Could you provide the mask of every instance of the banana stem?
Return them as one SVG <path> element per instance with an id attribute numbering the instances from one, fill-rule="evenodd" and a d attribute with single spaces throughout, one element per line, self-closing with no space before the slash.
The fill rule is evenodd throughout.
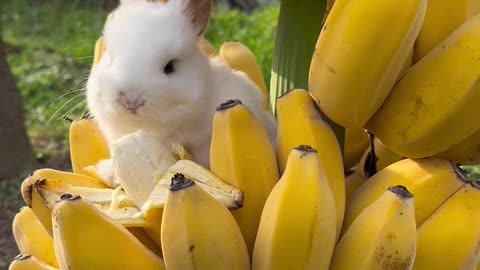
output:
<path id="1" fill-rule="evenodd" d="M 280 4 L 280 9 L 277 26 L 274 56 L 272 65 L 270 89 L 270 101 L 272 114 L 276 115 L 276 102 L 277 98 L 292 89 L 299 88 L 308 90 L 308 80 L 311 61 L 317 40 L 323 25 L 324 17 L 326 13 L 327 0 L 282 0 Z M 335 133 L 343 154 L 344 138 L 344 128 L 337 125 L 322 113 L 322 117 L 332 128 Z"/>

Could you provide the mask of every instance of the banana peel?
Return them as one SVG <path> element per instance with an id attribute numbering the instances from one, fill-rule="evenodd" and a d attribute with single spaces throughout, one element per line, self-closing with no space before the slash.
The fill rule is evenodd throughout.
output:
<path id="1" fill-rule="evenodd" d="M 181 174 L 192 180 L 218 201 L 230 210 L 234 210 L 243 207 L 243 192 L 236 188 L 224 182 L 210 171 L 202 166 L 190 160 L 178 160 L 175 164 L 168 168 L 167 172 L 163 174 L 156 172 L 156 185 L 147 202 L 142 207 L 142 211 L 147 211 L 153 208 L 163 208 L 165 201 L 167 192 L 171 183 L 171 179 L 177 174 Z"/>
<path id="2" fill-rule="evenodd" d="M 126 227 L 152 227 L 143 217 L 134 216 L 140 211 L 126 195 L 126 193 L 119 187 L 116 189 L 75 186 L 69 184 L 62 180 L 53 179 L 55 180 L 42 179 L 34 182 L 23 183 L 22 194 L 27 204 L 32 210 L 50 235 L 52 235 L 52 219 L 51 212 L 55 203 L 61 199 L 66 194 L 70 194 L 75 196 L 79 196 L 90 202 L 106 214 Z"/>

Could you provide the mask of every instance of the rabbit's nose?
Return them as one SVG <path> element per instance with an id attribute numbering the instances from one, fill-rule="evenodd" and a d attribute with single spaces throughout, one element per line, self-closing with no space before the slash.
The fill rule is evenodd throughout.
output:
<path id="1" fill-rule="evenodd" d="M 141 97 L 137 96 L 133 97 L 120 91 L 119 96 L 119 101 L 122 106 L 126 109 L 134 114 L 136 113 L 138 109 L 145 105 L 145 100 Z"/>

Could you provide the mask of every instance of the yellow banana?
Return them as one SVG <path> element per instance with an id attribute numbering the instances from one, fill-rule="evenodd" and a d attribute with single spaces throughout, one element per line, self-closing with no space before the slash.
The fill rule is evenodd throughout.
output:
<path id="1" fill-rule="evenodd" d="M 397 79 L 418 34 L 426 11 L 427 0 L 386 1 L 380 0 L 337 0 L 331 10 L 317 41 L 310 68 L 309 81 L 309 89 L 314 97 L 319 100 L 321 110 L 332 120 L 342 126 L 349 128 L 361 128 L 383 103 Z M 382 42 L 379 43 L 378 37 L 382 37 Z M 357 27 L 362 24 L 362 28 Z"/>
<path id="2" fill-rule="evenodd" d="M 365 175 L 360 173 L 356 168 L 350 175 L 346 176 L 345 180 L 346 200 L 346 204 L 349 204 L 349 202 L 352 198 L 354 194 L 359 188 L 367 179 Z"/>
<path id="3" fill-rule="evenodd" d="M 115 221 L 111 219 L 90 203 L 80 198 L 66 194 L 54 206 L 52 215 L 54 247 L 61 269 L 69 269 L 73 270 L 78 269 L 130 269 L 134 270 L 139 269 L 166 269 L 162 259 L 144 246 L 141 242 L 124 227 Z"/>
<path id="4" fill-rule="evenodd" d="M 336 240 L 336 220 L 335 201 L 328 182 L 316 151 L 309 146 L 299 146 L 291 151 L 285 172 L 268 197 L 263 210 L 252 259 L 252 270 L 283 269 L 308 269 L 327 270 L 331 259 Z"/>
<path id="5" fill-rule="evenodd" d="M 212 172 L 225 182 L 241 190 L 244 195 L 243 207 L 232 212 L 241 230 L 250 254 L 252 253 L 262 211 L 265 202 L 270 192 L 279 179 L 278 167 L 273 146 L 264 127 L 251 111 L 238 100 L 231 100 L 221 105 L 217 110 L 214 116 L 210 156 L 210 168 Z"/>
<path id="6" fill-rule="evenodd" d="M 22 182 L 21 189 L 22 196 L 27 206 L 31 208 L 35 215 L 46 230 L 51 235 L 52 231 L 51 216 L 51 208 L 48 207 L 44 199 L 38 192 L 37 188 L 34 187 L 36 183 L 42 180 L 62 181 L 66 184 L 73 186 L 83 187 L 102 188 L 106 187 L 104 183 L 98 180 L 85 175 L 65 172 L 49 169 L 40 169 L 35 171 Z"/>
<path id="7" fill-rule="evenodd" d="M 399 74 L 399 77 L 396 79 L 401 79 L 401 78 L 410 68 L 413 64 L 413 58 L 414 52 L 413 47 L 409 52 L 405 61 Z"/>
<path id="8" fill-rule="evenodd" d="M 385 168 L 366 181 L 355 193 L 349 202 L 346 208 L 344 223 L 342 231 L 345 232 L 364 209 L 380 197 L 389 186 L 398 185 L 404 186 L 415 195 L 415 212 L 417 225 L 421 224 L 430 215 L 453 194 L 457 191 L 465 184 L 463 174 L 451 163 L 445 160 L 431 158 L 417 160 L 405 159 L 397 162 Z"/>
<path id="9" fill-rule="evenodd" d="M 367 149 L 369 144 L 369 140 L 368 135 L 363 128 L 345 128 L 345 138 L 343 156 L 344 169 L 349 169 L 353 167 L 360 159 L 365 150 Z"/>
<path id="10" fill-rule="evenodd" d="M 155 186 L 153 190 L 150 194 L 147 201 L 142 207 L 142 213 L 147 222 L 152 225 L 145 229 L 152 239 L 158 244 L 161 239 L 160 234 L 162 215 L 167 193 L 173 176 L 178 173 L 182 174 L 186 177 L 192 180 L 218 201 L 231 210 L 240 208 L 243 204 L 243 193 L 239 190 L 225 183 L 210 171 L 195 162 L 188 160 L 178 160 L 175 164 L 168 168 L 164 175 L 155 175 Z"/>
<path id="11" fill-rule="evenodd" d="M 9 270 L 58 270 L 57 268 L 53 267 L 34 257 L 30 255 L 22 254 L 20 254 L 12 261 L 8 269 Z"/>
<path id="12" fill-rule="evenodd" d="M 97 164 L 100 160 L 110 159 L 109 147 L 105 138 L 94 119 L 86 119 L 75 120 L 71 123 L 69 131 L 70 153 L 73 172 L 80 174 L 88 175 L 96 178 L 96 175 L 92 175 L 88 172 L 84 170 L 86 167 Z"/>
<path id="13" fill-rule="evenodd" d="M 198 44 L 198 45 L 200 49 L 206 56 L 210 57 L 215 55 L 216 54 L 216 50 L 212 45 L 206 38 L 202 36 L 199 41 Z"/>
<path id="14" fill-rule="evenodd" d="M 386 148 L 376 139 L 373 140 L 374 151 L 372 152 L 370 147 L 367 148 L 359 162 L 355 167 L 354 171 L 350 175 L 346 177 L 345 181 L 346 195 L 347 204 L 349 203 L 357 189 L 369 178 L 386 167 L 404 158 L 392 152 Z M 373 159 L 373 154 L 375 155 Z"/>
<path id="15" fill-rule="evenodd" d="M 383 105 L 367 123 L 366 128 L 372 133 L 389 149 L 398 154 L 411 158 L 419 158 L 428 157 L 444 151 L 471 135 L 480 128 L 480 123 L 476 121 L 467 121 L 466 119 L 480 119 L 480 112 L 477 107 L 480 102 L 480 61 L 476 61 L 480 56 L 480 14 L 469 20 L 410 69 L 395 86 Z"/>
<path id="16" fill-rule="evenodd" d="M 250 270 L 250 262 L 247 248 L 241 232 L 234 218 L 227 208 L 216 200 L 191 180 L 177 173 L 172 179 L 166 200 L 161 228 L 162 247 L 166 267 L 170 270 L 222 270 L 226 269 L 237 270 Z"/>
<path id="17" fill-rule="evenodd" d="M 474 165 L 480 163 L 480 130 L 478 130 L 460 142 L 454 145 L 445 151 L 438 154 L 435 157 L 443 158 L 459 164 L 466 165 Z"/>
<path id="18" fill-rule="evenodd" d="M 326 6 L 324 16 L 323 14 L 324 18 L 323 16 L 322 26 L 325 22 L 325 21 L 327 18 L 332 8 L 335 3 L 335 0 L 327 0 L 326 2 Z"/>
<path id="19" fill-rule="evenodd" d="M 422 27 L 415 43 L 414 62 L 417 62 L 436 46 L 446 38 L 466 21 L 473 16 L 480 13 L 480 2 L 477 0 L 457 0 L 454 2 L 447 0 L 429 0 L 428 3 L 425 18 Z"/>
<path id="20" fill-rule="evenodd" d="M 53 239 L 44 228 L 31 209 L 27 207 L 23 207 L 15 216 L 12 224 L 13 230 L 13 235 L 18 247 L 19 251 L 24 254 L 28 254 L 37 258 L 47 264 L 58 268 L 57 259 L 56 261 L 53 245 Z"/>
<path id="21" fill-rule="evenodd" d="M 267 87 L 263 77 L 262 72 L 258 64 L 255 56 L 251 50 L 247 47 L 241 43 L 237 42 L 226 42 L 221 46 L 220 51 L 220 56 L 225 63 L 231 68 L 238 71 L 244 72 L 247 76 L 260 90 L 264 97 L 264 108 L 269 111 L 269 96 Z"/>
<path id="22" fill-rule="evenodd" d="M 98 38 L 95 44 L 94 53 L 94 59 L 91 70 L 93 70 L 98 63 L 100 61 L 105 49 L 104 38 L 103 36 L 102 36 Z"/>
<path id="23" fill-rule="evenodd" d="M 336 246 L 330 266 L 330 270 L 398 270 L 396 269 L 411 270 L 416 256 L 416 233 L 414 198 L 412 194 L 403 186 L 394 186 L 387 189 L 380 197 L 362 211 Z M 422 269 L 439 269 L 427 267 Z"/>
<path id="24" fill-rule="evenodd" d="M 391 151 L 384 146 L 378 139 L 374 139 L 374 143 L 373 144 L 374 148 L 375 160 L 375 167 L 370 169 L 372 169 L 376 172 L 380 171 L 390 165 L 394 163 L 403 159 L 403 157 Z M 369 164 L 365 165 L 365 163 L 371 161 L 369 155 L 372 155 L 371 147 L 367 147 L 369 148 L 364 152 L 356 170 L 358 169 L 360 174 L 364 175 L 366 174 L 365 170 L 365 166 L 369 166 L 374 164 Z M 369 172 L 369 175 L 372 175 L 372 172 Z"/>
<path id="25" fill-rule="evenodd" d="M 277 118 L 278 122 L 277 139 L 277 157 L 281 173 L 285 170 L 289 154 L 293 148 L 303 144 L 308 145 L 315 149 L 317 149 L 321 164 L 325 171 L 331 189 L 334 195 L 337 214 L 337 237 L 340 232 L 343 220 L 345 205 L 345 181 L 343 164 L 341 151 L 336 137 L 330 126 L 324 122 L 313 100 L 306 90 L 299 89 L 295 89 L 288 92 L 279 98 L 277 102 Z"/>
<path id="26" fill-rule="evenodd" d="M 128 231 L 133 235 L 147 248 L 159 256 L 162 256 L 161 245 L 157 245 L 153 240 L 150 235 L 150 234 L 146 232 L 145 228 L 139 227 L 127 227 Z"/>
<path id="27" fill-rule="evenodd" d="M 26 178 L 22 184 L 22 188 L 25 186 L 30 185 L 36 182 L 36 181 L 45 179 L 50 180 L 60 180 L 64 182 L 73 186 L 89 187 L 96 188 L 106 188 L 106 185 L 101 181 L 97 179 L 81 174 L 73 173 L 51 169 L 46 168 L 44 169 L 40 169 L 36 170 Z"/>
<path id="28" fill-rule="evenodd" d="M 416 270 L 433 269 L 437 270 L 468 269 L 475 269 L 480 259 L 479 247 L 480 239 L 480 190 L 470 184 L 466 184 L 449 199 L 436 210 L 433 214 L 418 227 L 417 234 L 417 243 L 418 241 L 417 256 L 413 269 Z"/>

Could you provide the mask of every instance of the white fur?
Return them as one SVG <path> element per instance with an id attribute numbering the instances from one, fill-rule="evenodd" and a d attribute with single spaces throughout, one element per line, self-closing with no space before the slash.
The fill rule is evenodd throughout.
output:
<path id="1" fill-rule="evenodd" d="M 185 3 L 180 0 L 171 0 L 166 4 L 141 0 L 128 0 L 122 2 L 105 26 L 104 33 L 106 51 L 96 68 L 92 72 L 87 85 L 87 98 L 89 109 L 98 122 L 110 143 L 141 128 L 155 134 L 168 143 L 174 141 L 181 143 L 190 151 L 195 161 L 209 168 L 209 155 L 213 116 L 217 107 L 229 99 L 238 99 L 256 114 L 267 129 L 272 142 L 275 137 L 276 126 L 272 116 L 263 109 L 263 97 L 258 89 L 241 73 L 232 71 L 218 58 L 207 59 L 196 46 L 198 38 L 190 21 L 184 14 L 182 8 Z M 120 90 L 134 98 L 141 97 L 147 102 L 134 114 L 122 107 L 118 100 Z M 163 74 L 164 67 L 170 59 L 178 59 L 175 73 L 168 75 Z"/>

